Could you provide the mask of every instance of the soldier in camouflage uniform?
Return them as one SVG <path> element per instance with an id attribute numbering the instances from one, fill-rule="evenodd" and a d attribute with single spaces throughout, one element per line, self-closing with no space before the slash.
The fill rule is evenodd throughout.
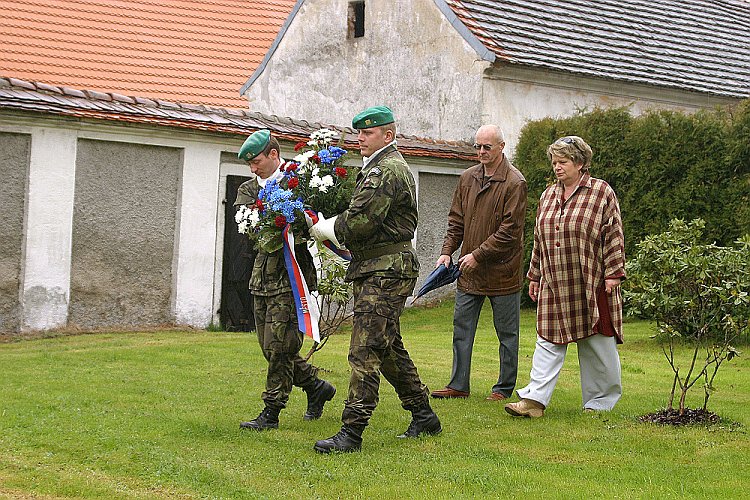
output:
<path id="1" fill-rule="evenodd" d="M 313 449 L 321 453 L 336 451 L 356 451 L 361 448 L 362 434 L 377 404 L 381 373 L 395 389 L 404 408 L 412 412 L 412 420 L 407 430 L 398 437 L 416 437 L 422 434 L 438 434 L 442 429 L 439 419 L 430 407 L 427 388 L 421 381 L 416 368 L 402 342 L 399 319 L 407 298 L 413 292 L 420 266 L 411 243 L 417 224 L 416 186 L 407 164 L 395 146 L 395 124 L 391 110 L 383 105 L 365 110 L 353 119 L 353 128 L 358 129 L 358 140 L 365 163 L 357 178 L 355 190 L 348 209 L 334 218 L 321 220 L 311 228 L 311 235 L 319 240 L 330 240 L 338 246 L 345 245 L 353 257 L 348 269 L 346 279 L 353 282 L 354 298 L 354 321 L 349 353 L 351 374 L 348 398 L 342 416 L 342 429 L 331 438 L 317 441 Z"/>
<path id="2" fill-rule="evenodd" d="M 268 365 L 265 391 L 261 394 L 266 407 L 256 419 L 239 424 L 242 429 L 265 430 L 277 428 L 280 410 L 285 407 L 293 385 L 300 387 L 307 393 L 308 406 L 303 418 L 309 420 L 321 418 L 325 403 L 334 397 L 336 390 L 331 384 L 317 377 L 317 371 L 298 354 L 303 344 L 303 335 L 298 329 L 296 310 L 282 251 L 268 253 L 259 249 L 254 261 L 249 287 L 254 301 L 254 315 L 258 341 Z M 280 166 L 283 162 L 279 154 L 279 145 L 267 129 L 249 136 L 239 153 L 239 158 L 247 161 L 256 177 L 241 184 L 234 206 L 255 204 L 260 190 L 267 182 L 281 177 Z M 305 243 L 295 246 L 296 256 L 310 290 L 316 289 L 317 278 L 313 261 Z"/>

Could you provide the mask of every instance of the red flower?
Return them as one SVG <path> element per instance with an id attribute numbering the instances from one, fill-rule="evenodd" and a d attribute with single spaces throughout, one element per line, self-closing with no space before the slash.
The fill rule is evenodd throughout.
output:
<path id="1" fill-rule="evenodd" d="M 334 170 L 335 175 L 336 175 L 341 178 L 345 178 L 346 177 L 348 172 L 347 171 L 345 168 L 341 167 L 336 167 Z"/>
<path id="2" fill-rule="evenodd" d="M 258 210 L 264 210 L 264 205 L 261 199 L 257 199 L 259 200 L 256 200 L 256 204 L 255 204 Z"/>
<path id="3" fill-rule="evenodd" d="M 286 170 L 287 172 L 291 172 L 296 170 L 298 168 L 299 164 L 290 162 L 287 167 Z"/>
<path id="4" fill-rule="evenodd" d="M 294 151 L 296 151 L 296 152 L 307 146 L 307 143 L 304 141 L 299 141 L 294 147 Z"/>
<path id="5" fill-rule="evenodd" d="M 320 159 L 317 154 L 316 154 L 311 157 L 311 160 L 317 163 L 320 163 Z"/>
<path id="6" fill-rule="evenodd" d="M 293 177 L 288 180 L 288 188 L 292 189 L 296 188 L 299 184 L 299 182 L 298 178 L 294 177 Z"/>
<path id="7" fill-rule="evenodd" d="M 279 228 L 281 228 L 285 227 L 287 223 L 287 219 L 282 215 L 280 215 L 275 217 L 275 225 Z"/>

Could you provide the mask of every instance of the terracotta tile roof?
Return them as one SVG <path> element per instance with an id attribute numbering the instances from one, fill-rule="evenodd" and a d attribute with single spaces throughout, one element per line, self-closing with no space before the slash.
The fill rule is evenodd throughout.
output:
<path id="1" fill-rule="evenodd" d="M 294 0 L 108 0 L 0 0 L 0 75 L 100 91 L 147 96 L 151 99 L 178 100 L 182 102 L 232 108 L 246 108 L 248 103 L 238 93 L 246 78 L 260 63 L 294 5 Z"/>
<path id="2" fill-rule="evenodd" d="M 346 147 L 353 149 L 356 145 L 356 132 L 351 128 L 326 125 L 236 109 L 224 109 L 186 103 L 181 103 L 86 90 L 82 90 L 11 78 L 0 78 L 0 110 L 11 110 L 42 113 L 82 119 L 90 119 L 153 125 L 231 134 L 244 136 L 263 128 L 271 130 L 278 138 L 294 142 L 306 140 L 312 132 L 325 126 L 339 131 L 346 139 Z M 476 159 L 475 151 L 469 143 L 462 142 L 440 141 L 398 134 L 399 148 L 405 155 L 471 161 Z"/>
<path id="3" fill-rule="evenodd" d="M 493 53 L 486 59 L 617 80 L 670 87 L 740 98 L 750 96 L 750 2 L 737 0 L 444 0 L 458 18 L 481 43 Z"/>

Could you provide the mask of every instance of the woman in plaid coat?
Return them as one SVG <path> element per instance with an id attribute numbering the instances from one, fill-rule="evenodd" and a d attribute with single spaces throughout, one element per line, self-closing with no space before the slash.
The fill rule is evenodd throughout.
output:
<path id="1" fill-rule="evenodd" d="M 579 136 L 569 136 L 557 140 L 547 150 L 557 182 L 546 189 L 540 199 L 535 226 L 533 251 L 528 273 L 530 298 L 538 302 L 537 317 L 537 337 L 529 385 L 517 391 L 522 400 L 504 406 L 507 412 L 515 416 L 541 417 L 550 400 L 565 358 L 568 343 L 576 342 L 578 347 L 583 406 L 586 411 L 611 410 L 620 398 L 622 392 L 620 362 L 616 344 L 622 343 L 622 300 L 619 284 L 625 276 L 624 244 L 622 223 L 616 195 L 605 181 L 591 177 L 588 171 L 592 156 L 591 148 Z"/>

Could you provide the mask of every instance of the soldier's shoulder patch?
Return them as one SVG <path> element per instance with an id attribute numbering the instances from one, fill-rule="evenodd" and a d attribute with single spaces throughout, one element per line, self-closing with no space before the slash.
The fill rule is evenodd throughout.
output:
<path id="1" fill-rule="evenodd" d="M 382 170 L 379 167 L 375 166 L 369 171 L 368 176 L 371 175 L 380 175 L 382 174 Z"/>

